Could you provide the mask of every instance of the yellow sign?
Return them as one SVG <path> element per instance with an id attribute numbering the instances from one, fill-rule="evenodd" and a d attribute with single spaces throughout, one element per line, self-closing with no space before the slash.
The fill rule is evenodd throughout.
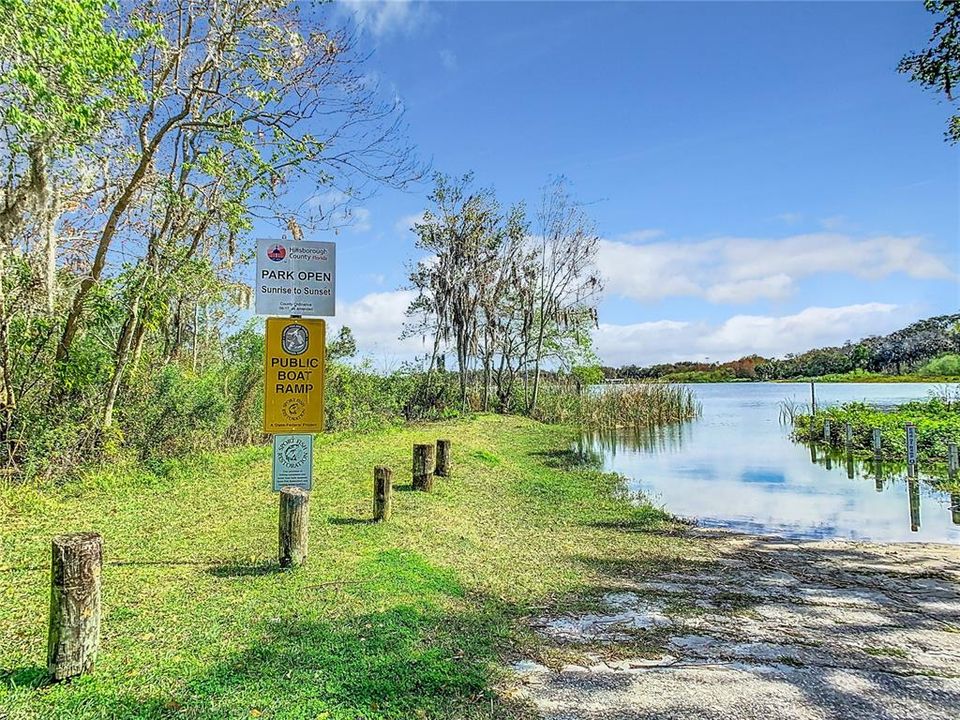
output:
<path id="1" fill-rule="evenodd" d="M 264 433 L 314 433 L 323 431 L 324 417 L 325 333 L 325 321 L 320 319 L 267 318 L 266 323 Z"/>

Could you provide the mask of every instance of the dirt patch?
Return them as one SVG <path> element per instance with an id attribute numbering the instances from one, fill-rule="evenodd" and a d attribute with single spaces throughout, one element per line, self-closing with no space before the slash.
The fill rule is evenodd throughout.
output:
<path id="1" fill-rule="evenodd" d="M 608 607 L 587 613 L 535 619 L 533 626 L 551 652 L 543 657 L 564 657 L 564 665 L 551 667 L 531 659 L 515 664 L 518 692 L 549 720 L 594 720 L 643 718 L 762 719 L 774 718 L 867 720 L 894 719 L 954 720 L 960 716 L 960 548 L 940 545 L 879 545 L 832 542 L 798 542 L 698 531 L 718 549 L 720 560 L 699 572 L 649 571 L 638 577 L 617 577 L 617 588 L 603 598 Z M 642 645 L 643 653 L 631 658 L 630 650 Z"/>

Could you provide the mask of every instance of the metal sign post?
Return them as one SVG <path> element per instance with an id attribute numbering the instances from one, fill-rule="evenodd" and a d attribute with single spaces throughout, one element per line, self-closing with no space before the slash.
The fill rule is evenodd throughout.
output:
<path id="1" fill-rule="evenodd" d="M 907 470 L 909 477 L 916 477 L 917 471 L 917 445 L 916 426 L 912 423 L 907 423 L 905 427 L 906 431 Z"/>

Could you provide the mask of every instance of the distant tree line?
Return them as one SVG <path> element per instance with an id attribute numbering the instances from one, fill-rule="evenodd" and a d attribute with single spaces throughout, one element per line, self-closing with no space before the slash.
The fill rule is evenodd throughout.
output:
<path id="1" fill-rule="evenodd" d="M 603 368 L 608 378 L 659 379 L 684 381 L 778 380 L 850 373 L 857 371 L 892 374 L 901 374 L 913 372 L 943 356 L 960 354 L 960 313 L 924 319 L 887 335 L 869 337 L 856 342 L 848 342 L 841 346 L 818 348 L 776 359 L 753 355 L 722 363 L 690 362 L 665 363 L 644 367 L 629 365 L 618 368 Z M 952 365 L 941 363 L 937 367 L 948 368 Z"/>

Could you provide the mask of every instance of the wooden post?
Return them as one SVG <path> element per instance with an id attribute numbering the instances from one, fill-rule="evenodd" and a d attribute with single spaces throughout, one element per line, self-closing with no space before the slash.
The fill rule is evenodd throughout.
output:
<path id="1" fill-rule="evenodd" d="M 385 521 L 389 519 L 392 511 L 392 472 L 390 468 L 383 466 L 376 466 L 374 469 L 374 484 L 373 517 L 374 521 Z"/>
<path id="2" fill-rule="evenodd" d="M 434 475 L 434 446 L 431 444 L 415 444 L 413 448 L 413 477 L 412 484 L 414 489 L 428 492 L 432 490 Z"/>
<path id="3" fill-rule="evenodd" d="M 811 399 L 811 404 L 812 416 L 815 416 L 817 412 L 816 398 L 815 389 L 815 384 L 812 380 L 810 383 Z"/>
<path id="4" fill-rule="evenodd" d="M 853 445 L 853 432 L 852 425 L 849 421 L 845 425 L 845 444 L 848 452 L 852 451 Z"/>
<path id="5" fill-rule="evenodd" d="M 306 561 L 308 546 L 309 505 L 309 493 L 300 488 L 288 487 L 282 489 L 280 493 L 279 534 L 279 563 L 281 567 L 296 567 L 301 565 Z"/>
<path id="6" fill-rule="evenodd" d="M 436 466 L 435 475 L 443 477 L 450 477 L 452 470 L 452 466 L 450 452 L 451 442 L 447 439 L 438 439 L 436 442 Z"/>
<path id="7" fill-rule="evenodd" d="M 59 681 L 93 671 L 99 646 L 101 607 L 102 538 L 99 534 L 90 532 L 56 536 L 52 542 L 52 556 L 47 665 L 53 680 Z"/>
<path id="8" fill-rule="evenodd" d="M 829 444 L 831 441 L 831 424 L 830 420 L 825 420 L 823 426 L 823 441 Z"/>
<path id="9" fill-rule="evenodd" d="M 878 428 L 872 428 L 872 441 L 873 449 L 875 457 L 879 458 L 881 454 L 881 430 Z"/>
<path id="10" fill-rule="evenodd" d="M 958 461 L 958 446 L 956 442 L 950 442 L 948 445 L 948 474 L 952 477 L 957 474 L 960 465 L 960 461 Z"/>

